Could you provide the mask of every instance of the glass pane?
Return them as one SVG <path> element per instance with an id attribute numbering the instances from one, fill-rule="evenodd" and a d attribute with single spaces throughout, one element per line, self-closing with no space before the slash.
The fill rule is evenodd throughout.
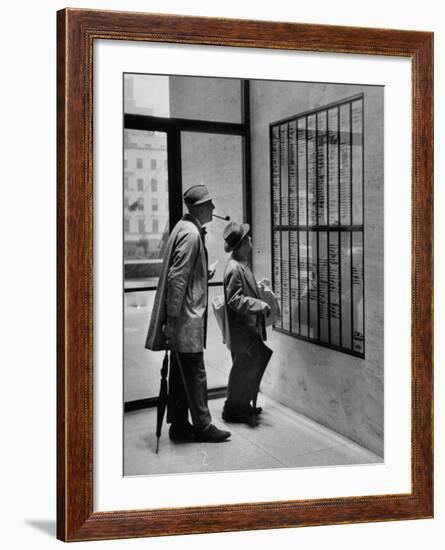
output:
<path id="1" fill-rule="evenodd" d="M 201 183 L 205 184 L 214 200 L 215 206 L 215 213 L 224 216 L 229 215 L 232 221 L 243 222 L 243 199 L 242 138 L 238 136 L 184 132 L 181 135 L 182 171 L 183 190 Z M 224 250 L 223 231 L 227 223 L 215 217 L 212 223 L 207 225 L 206 245 L 209 253 L 209 265 L 218 260 L 215 276 L 211 282 L 222 282 L 225 265 L 229 256 Z"/>
<path id="2" fill-rule="evenodd" d="M 272 198 L 273 220 L 273 225 L 275 226 L 280 225 L 281 216 L 280 203 L 281 199 L 280 182 L 280 144 L 279 127 L 274 125 L 272 132 Z"/>
<path id="3" fill-rule="evenodd" d="M 298 231 L 290 231 L 290 272 L 291 294 L 291 329 L 295 334 L 299 334 L 299 309 L 298 305 L 299 301 L 298 258 Z"/>
<path id="4" fill-rule="evenodd" d="M 307 264 L 308 266 L 307 257 L 308 254 L 307 249 L 307 231 L 299 231 L 299 266 L 300 288 L 300 335 L 308 337 L 308 273 Z"/>
<path id="5" fill-rule="evenodd" d="M 157 396 L 159 392 L 160 371 L 164 354 L 160 352 L 155 352 L 145 349 L 145 342 L 155 294 L 154 290 L 153 291 L 124 293 L 124 402 L 142 399 Z"/>
<path id="6" fill-rule="evenodd" d="M 328 233 L 329 265 L 329 293 L 330 291 L 329 302 L 330 336 L 330 343 L 336 346 L 340 346 L 340 299 L 339 286 L 340 282 L 339 261 L 340 254 L 339 243 L 339 233 L 333 231 Z"/>
<path id="7" fill-rule="evenodd" d="M 164 117 L 169 117 L 170 113 L 169 102 L 169 76 L 133 74 L 124 74 L 124 112 L 130 114 L 135 114 Z"/>
<path id="8" fill-rule="evenodd" d="M 273 233 L 273 289 L 277 299 L 280 304 L 281 312 L 283 309 L 282 305 L 281 282 L 281 232 L 276 229 Z M 276 324 L 277 327 L 281 328 L 282 324 L 282 315 Z"/>
<path id="9" fill-rule="evenodd" d="M 296 148 L 296 122 L 295 120 L 289 124 L 289 224 L 294 225 L 298 224 L 298 213 L 297 206 L 298 208 L 297 174 L 297 162 L 296 157 L 297 153 Z"/>
<path id="10" fill-rule="evenodd" d="M 317 235 L 318 234 L 312 231 L 308 233 L 309 240 L 308 249 L 309 273 L 308 271 L 309 285 L 309 337 L 311 338 L 318 339 L 318 335 L 319 331 L 318 326 L 318 291 L 319 293 L 318 284 L 318 271 L 317 260 L 318 254 Z"/>
<path id="11" fill-rule="evenodd" d="M 328 175 L 329 195 L 329 225 L 339 225 L 339 179 L 338 160 L 339 156 L 338 141 L 338 109 L 335 108 L 328 111 L 328 132 L 329 136 L 328 145 L 328 154 L 329 160 L 328 165 L 329 177 Z"/>
<path id="12" fill-rule="evenodd" d="M 355 352 L 364 353 L 364 336 L 363 313 L 363 249 L 362 234 L 359 232 L 352 232 L 352 279 L 353 301 L 353 308 L 352 312 L 353 316 L 353 348 Z"/>
<path id="13" fill-rule="evenodd" d="M 146 286 L 155 286 L 159 276 L 163 254 L 169 231 L 168 185 L 166 138 L 166 133 L 130 130 L 124 130 L 124 190 L 123 194 L 124 212 L 124 257 L 125 287 Z"/>
<path id="14" fill-rule="evenodd" d="M 209 305 L 207 335 L 207 346 L 204 352 L 204 356 L 206 368 L 208 388 L 226 386 L 228 382 L 228 378 L 232 363 L 230 351 L 222 341 L 222 336 L 215 317 L 212 306 L 212 300 L 219 296 L 223 297 L 224 293 L 222 285 L 215 287 L 209 287 Z"/>
<path id="15" fill-rule="evenodd" d="M 230 79 L 140 74 L 126 73 L 124 77 L 124 112 L 128 114 L 137 114 L 149 116 L 184 118 L 223 122 L 241 123 L 241 81 L 237 79 Z"/>
<path id="16" fill-rule="evenodd" d="M 351 336 L 352 329 L 351 322 L 351 236 L 349 232 L 341 232 L 341 314 L 341 335 L 342 346 L 348 349 L 352 349 Z"/>
<path id="17" fill-rule="evenodd" d="M 298 225 L 307 225 L 307 183 L 306 158 L 307 160 L 306 151 L 306 119 L 298 119 L 298 138 L 297 142 L 298 160 L 298 194 L 299 216 Z"/>
<path id="18" fill-rule="evenodd" d="M 318 216 L 318 225 L 327 225 L 327 132 L 327 111 L 322 112 L 317 114 L 317 133 L 318 137 L 317 144 L 317 194 Z"/>
<path id="19" fill-rule="evenodd" d="M 317 189 L 316 172 L 317 168 L 316 145 L 316 115 L 307 116 L 307 165 L 308 195 L 308 225 L 316 225 L 317 221 Z"/>
<path id="20" fill-rule="evenodd" d="M 124 402 L 148 398 L 157 396 L 159 392 L 160 376 L 164 352 L 155 352 L 145 349 L 145 342 L 153 305 L 155 291 L 143 291 L 137 292 L 125 293 L 124 298 Z M 214 297 L 223 294 L 222 287 L 210 287 L 209 292 L 209 306 L 207 344 L 204 357 L 206 365 L 208 388 L 226 385 L 231 366 L 231 354 L 222 342 L 222 337 L 210 304 Z"/>
<path id="21" fill-rule="evenodd" d="M 282 261 L 282 267 L 281 269 L 282 273 L 282 329 L 289 331 L 290 329 L 290 297 L 289 264 L 289 231 L 281 231 L 282 251 L 281 257 Z"/>
<path id="22" fill-rule="evenodd" d="M 352 103 L 352 175 L 353 197 L 353 223 L 358 225 L 363 223 L 363 142 L 362 107 L 363 101 L 359 100 Z"/>
<path id="23" fill-rule="evenodd" d="M 351 158 L 350 135 L 350 104 L 340 105 L 340 221 L 343 226 L 351 223 Z"/>
<path id="24" fill-rule="evenodd" d="M 319 232 L 319 266 L 320 270 L 319 275 L 319 305 L 320 327 L 320 340 L 326 343 L 329 343 L 329 300 L 328 277 L 328 234 L 325 232 Z"/>
<path id="25" fill-rule="evenodd" d="M 289 206 L 288 201 L 289 193 L 288 170 L 288 127 L 287 123 L 280 126 L 280 155 L 281 159 L 280 163 L 281 171 L 281 225 L 288 225 L 289 221 Z"/>
<path id="26" fill-rule="evenodd" d="M 237 79 L 229 79 L 200 77 L 170 76 L 170 116 L 177 118 L 187 118 L 213 121 L 241 123 L 241 81 Z"/>

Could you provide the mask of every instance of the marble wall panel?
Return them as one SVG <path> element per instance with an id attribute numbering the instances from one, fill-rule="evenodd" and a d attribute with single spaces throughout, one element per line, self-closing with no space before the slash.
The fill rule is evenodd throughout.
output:
<path id="1" fill-rule="evenodd" d="M 365 250 L 365 358 L 361 359 L 288 336 L 269 329 L 269 344 L 276 351 L 263 379 L 262 389 L 266 394 L 299 412 L 306 415 L 383 456 L 383 400 L 384 396 L 383 333 L 383 235 L 383 87 L 278 82 L 252 81 L 251 86 L 252 184 L 252 229 L 254 240 L 253 267 L 257 277 L 271 276 L 270 183 L 269 124 L 305 111 L 323 107 L 329 103 L 345 99 L 364 92 L 365 130 L 364 188 L 365 212 L 364 228 Z"/>

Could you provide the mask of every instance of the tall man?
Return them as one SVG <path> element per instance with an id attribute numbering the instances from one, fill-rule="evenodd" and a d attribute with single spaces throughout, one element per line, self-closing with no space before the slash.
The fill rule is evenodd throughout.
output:
<path id="1" fill-rule="evenodd" d="M 262 376 L 273 352 L 264 343 L 266 337 L 265 317 L 271 312 L 268 304 L 260 299 L 256 280 L 249 266 L 249 260 L 252 250 L 252 245 L 249 233 L 250 228 L 249 224 L 239 224 L 231 221 L 224 229 L 225 251 L 232 253 L 227 263 L 224 275 L 224 289 L 228 327 L 228 340 L 233 362 L 228 383 L 227 396 L 222 415 L 223 419 L 229 422 L 242 422 L 251 423 L 253 417 L 261 412 L 261 408 L 256 408 L 256 400 Z"/>
<path id="2" fill-rule="evenodd" d="M 146 348 L 153 350 L 171 349 L 171 361 L 169 381 L 169 394 L 167 408 L 167 422 L 171 423 L 169 434 L 171 441 L 193 441 L 222 442 L 232 435 L 227 431 L 220 430 L 211 423 L 211 416 L 207 403 L 207 381 L 203 353 L 206 343 L 208 292 L 208 279 L 214 274 L 208 272 L 208 256 L 204 241 L 205 231 L 203 225 L 212 221 L 214 206 L 212 199 L 204 185 L 197 185 L 188 189 L 182 197 L 188 211 L 173 229 L 167 244 L 146 341 Z M 193 425 L 188 420 L 189 409 Z"/>

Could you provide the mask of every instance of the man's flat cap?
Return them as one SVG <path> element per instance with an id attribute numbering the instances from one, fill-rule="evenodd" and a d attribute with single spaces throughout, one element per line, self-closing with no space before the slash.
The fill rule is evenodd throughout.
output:
<path id="1" fill-rule="evenodd" d="M 183 195 L 183 199 L 186 205 L 191 206 L 196 206 L 213 200 L 208 191 L 205 185 L 201 184 L 200 185 L 196 185 L 189 188 L 185 191 Z"/>

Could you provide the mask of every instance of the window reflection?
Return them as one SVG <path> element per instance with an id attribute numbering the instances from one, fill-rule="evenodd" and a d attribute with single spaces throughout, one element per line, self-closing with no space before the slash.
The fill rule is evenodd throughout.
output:
<path id="1" fill-rule="evenodd" d="M 152 116 L 169 117 L 169 76 L 158 75 L 124 74 L 124 112 L 130 114 L 136 114 Z"/>
<path id="2" fill-rule="evenodd" d="M 241 79 L 217 78 L 139 74 L 126 73 L 124 77 L 124 113 L 167 118 L 171 117 L 186 118 L 214 121 L 232 122 L 237 123 L 241 122 Z M 191 101 L 189 99 L 198 95 L 201 101 Z"/>
<path id="3" fill-rule="evenodd" d="M 185 132 L 181 133 L 182 171 L 183 189 L 202 183 L 205 184 L 214 200 L 216 212 L 222 215 L 230 215 L 231 219 L 239 222 L 243 221 L 242 142 L 242 138 L 238 136 Z M 206 244 L 209 255 L 209 264 L 218 259 L 215 276 L 211 282 L 222 282 L 224 268 L 229 255 L 224 251 L 223 231 L 227 222 L 215 218 L 207 227 Z"/>
<path id="4" fill-rule="evenodd" d="M 155 293 L 154 291 L 141 291 L 124 293 L 124 402 L 158 396 L 160 377 L 160 371 L 164 354 L 147 350 L 144 346 L 152 310 Z M 225 386 L 232 363 L 230 354 L 222 340 L 221 333 L 213 313 L 209 313 L 208 320 L 208 341 L 213 343 L 206 348 L 206 366 L 208 387 Z M 221 287 L 209 287 L 209 301 L 223 292 Z"/>
<path id="5" fill-rule="evenodd" d="M 155 132 L 131 130 L 125 130 L 124 137 L 125 146 L 124 151 L 124 252 L 125 288 L 140 286 L 155 286 L 159 276 L 165 244 L 168 238 L 169 224 L 168 197 L 168 184 L 160 188 L 157 183 L 159 179 L 168 182 L 167 163 L 166 134 L 161 132 Z"/>

